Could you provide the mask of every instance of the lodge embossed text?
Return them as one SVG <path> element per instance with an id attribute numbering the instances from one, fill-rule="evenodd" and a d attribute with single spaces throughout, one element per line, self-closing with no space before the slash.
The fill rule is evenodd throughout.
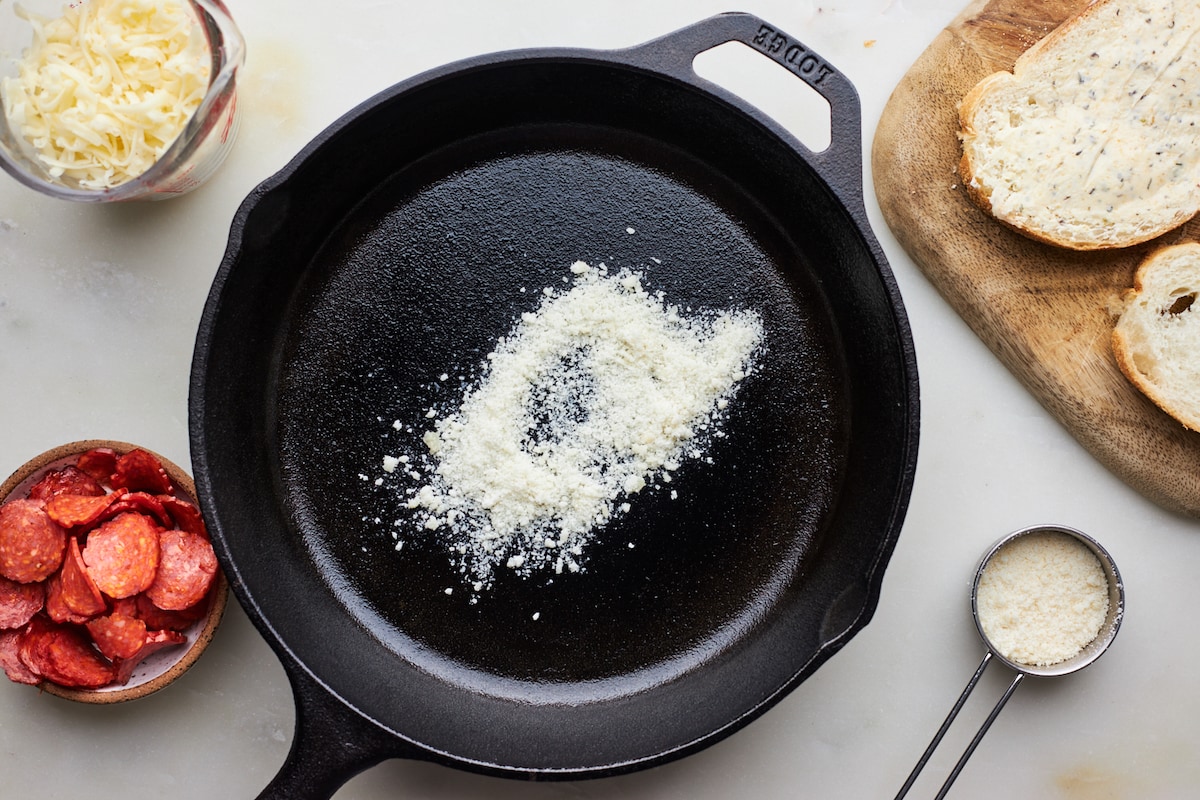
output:
<path id="1" fill-rule="evenodd" d="M 752 40 L 754 46 L 792 71 L 814 86 L 821 84 L 834 70 L 831 66 L 800 43 L 790 40 L 788 36 L 765 24 L 760 26 L 758 31 Z"/>

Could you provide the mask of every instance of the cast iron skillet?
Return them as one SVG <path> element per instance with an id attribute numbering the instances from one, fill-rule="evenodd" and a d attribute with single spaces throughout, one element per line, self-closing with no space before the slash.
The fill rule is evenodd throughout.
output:
<path id="1" fill-rule="evenodd" d="M 282 660 L 295 690 L 298 712 L 293 751 L 264 797 L 328 797 L 353 773 L 388 757 L 412 757 L 512 778 L 600 777 L 651 766 L 697 751 L 749 723 L 802 681 L 868 622 L 907 506 L 917 454 L 918 394 L 914 352 L 897 288 L 867 222 L 861 195 L 861 135 L 857 96 L 847 79 L 807 48 L 754 16 L 721 15 L 639 47 L 623 51 L 535 50 L 471 58 L 381 92 L 334 124 L 243 202 L 200 324 L 191 382 L 190 423 L 196 485 L 220 560 L 241 603 Z M 394 550 L 391 522 L 405 517 L 398 476 L 382 472 L 381 457 L 416 445 L 428 406 L 458 392 L 519 314 L 536 307 L 541 287 L 561 285 L 575 259 L 643 270 L 645 285 L 693 314 L 730 307 L 755 309 L 763 317 L 767 345 L 705 461 L 688 461 L 670 485 L 647 488 L 590 546 L 580 574 L 503 575 L 476 598 L 433 535 Z M 827 98 L 832 111 L 832 146 L 810 153 L 771 120 L 692 73 L 693 56 L 734 39 L 774 59 Z"/>

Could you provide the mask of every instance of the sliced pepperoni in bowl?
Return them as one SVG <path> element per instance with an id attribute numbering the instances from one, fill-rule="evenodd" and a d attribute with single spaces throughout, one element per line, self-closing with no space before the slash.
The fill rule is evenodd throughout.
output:
<path id="1" fill-rule="evenodd" d="M 35 685 L 48 693 L 80 702 L 113 703 L 144 696 L 167 686 L 192 666 L 213 636 L 227 603 L 228 587 L 209 542 L 191 478 L 182 469 L 153 452 L 124 442 L 93 440 L 64 445 L 31 460 L 0 486 L 0 668 L 13 682 Z"/>
<path id="2" fill-rule="evenodd" d="M 41 581 L 53 575 L 61 565 L 66 546 L 67 536 L 65 530 L 49 517 L 41 500 L 18 498 L 0 505 L 0 576 L 19 583 L 28 583 Z"/>
<path id="3" fill-rule="evenodd" d="M 41 582 L 27 583 L 19 583 L 0 576 L 0 630 L 22 629 L 45 606 L 45 587 Z"/>
<path id="4" fill-rule="evenodd" d="M 147 590 L 154 581 L 159 567 L 159 527 L 149 517 L 133 512 L 125 512 L 105 522 L 88 533 L 85 547 L 82 552 L 85 571 L 103 594 L 114 600 L 130 597 Z"/>
<path id="5" fill-rule="evenodd" d="M 89 574 L 84 563 L 78 540 L 73 537 L 69 544 L 68 552 L 59 575 L 62 601 L 69 611 L 85 620 L 106 612 L 108 605 L 103 594 Z"/>

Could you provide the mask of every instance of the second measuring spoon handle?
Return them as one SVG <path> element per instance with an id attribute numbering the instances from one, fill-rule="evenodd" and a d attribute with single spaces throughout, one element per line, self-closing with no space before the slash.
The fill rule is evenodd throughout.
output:
<path id="1" fill-rule="evenodd" d="M 953 722 L 963 707 L 991 661 L 993 654 L 990 649 L 984 656 L 977 669 L 955 704 L 896 796 L 895 800 L 902 800 L 908 792 L 942 740 Z M 974 751 L 1007 702 L 1023 679 L 1025 674 L 1019 671 L 1011 684 L 996 704 L 960 758 L 934 800 L 942 800 Z"/>
<path id="2" fill-rule="evenodd" d="M 979 681 L 991 660 L 993 655 L 989 649 L 985 654 L 979 666 L 949 713 L 896 796 L 895 800 L 902 800 L 908 792 L 931 757 Z"/>
<path id="3" fill-rule="evenodd" d="M 1022 681 L 1025 676 L 1024 672 L 1018 672 L 1005 692 L 996 704 L 958 761 L 936 796 L 935 800 L 942 800 L 948 792 L 951 786 L 982 739 L 1009 699 Z"/>

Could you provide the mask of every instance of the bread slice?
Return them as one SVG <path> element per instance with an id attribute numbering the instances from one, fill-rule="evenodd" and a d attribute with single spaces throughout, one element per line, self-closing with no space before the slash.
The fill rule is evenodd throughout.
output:
<path id="1" fill-rule="evenodd" d="M 1163 248 L 1151 253 L 1137 269 L 1133 288 L 1123 295 L 1124 306 L 1112 336 L 1112 346 L 1119 367 L 1132 383 L 1164 410 L 1188 428 L 1200 431 L 1200 301 L 1200 244 L 1192 242 Z"/>
<path id="2" fill-rule="evenodd" d="M 1038 240 L 1077 250 L 1123 247 L 1146 241 L 1183 224 L 1200 210 L 1200 2 L 1196 0 L 1099 0 L 1054 30 L 1017 59 L 1012 73 L 998 72 L 983 79 L 960 102 L 961 176 L 971 198 L 1001 221 Z"/>

